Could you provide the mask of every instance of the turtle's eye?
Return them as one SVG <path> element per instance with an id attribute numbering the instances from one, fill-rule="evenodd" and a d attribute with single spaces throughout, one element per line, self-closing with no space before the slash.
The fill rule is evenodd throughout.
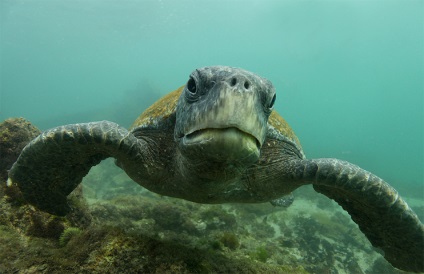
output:
<path id="1" fill-rule="evenodd" d="M 187 88 L 190 93 L 195 94 L 197 91 L 196 83 L 194 79 L 191 76 L 187 83 Z"/>
<path id="2" fill-rule="evenodd" d="M 270 103 L 268 107 L 270 109 L 274 106 L 276 98 L 276 94 L 274 94 Z"/>

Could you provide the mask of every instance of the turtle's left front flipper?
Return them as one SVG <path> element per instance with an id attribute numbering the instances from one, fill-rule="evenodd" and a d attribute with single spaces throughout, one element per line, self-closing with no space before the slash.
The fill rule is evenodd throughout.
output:
<path id="1" fill-rule="evenodd" d="M 91 167 L 97 165 L 100 161 L 109 157 L 126 160 L 140 156 L 139 145 L 139 140 L 124 128 L 115 123 L 107 121 L 67 125 L 54 128 L 43 133 L 29 143 L 23 150 L 9 172 L 9 183 L 16 183 L 27 201 L 42 210 L 57 215 L 65 215 L 70 210 L 65 197 L 72 192 L 89 171 Z"/>
<path id="2" fill-rule="evenodd" d="M 338 202 L 350 215 L 372 244 L 384 252 L 384 257 L 395 267 L 407 271 L 424 272 L 424 227 L 416 215 L 399 195 L 395 189 L 378 177 L 350 163 L 336 159 L 316 159 L 312 160 L 303 160 L 295 161 L 296 177 L 304 183 L 312 183 L 315 190 Z"/>

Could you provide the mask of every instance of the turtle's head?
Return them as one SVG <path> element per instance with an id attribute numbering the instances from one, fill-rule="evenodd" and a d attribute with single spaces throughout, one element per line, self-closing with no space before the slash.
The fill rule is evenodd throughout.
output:
<path id="1" fill-rule="evenodd" d="M 203 160 L 218 162 L 250 164 L 258 160 L 261 147 L 266 137 L 268 118 L 273 108 L 276 96 L 275 90 L 271 82 L 250 72 L 237 68 L 216 66 L 196 69 L 190 76 L 177 104 L 176 117 L 175 138 L 178 143 L 180 151 L 185 157 L 197 161 L 200 154 Z"/>

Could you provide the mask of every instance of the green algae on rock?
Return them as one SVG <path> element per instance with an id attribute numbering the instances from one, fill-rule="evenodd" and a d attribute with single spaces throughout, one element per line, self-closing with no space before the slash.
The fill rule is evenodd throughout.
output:
<path id="1" fill-rule="evenodd" d="M 81 229 L 80 229 L 76 227 L 68 227 L 62 232 L 59 238 L 59 243 L 61 246 L 65 246 L 71 239 L 73 237 L 81 233 Z"/>

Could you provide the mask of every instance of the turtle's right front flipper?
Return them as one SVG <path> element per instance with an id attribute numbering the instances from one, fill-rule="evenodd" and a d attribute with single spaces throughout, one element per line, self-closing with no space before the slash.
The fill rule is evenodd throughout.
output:
<path id="1" fill-rule="evenodd" d="M 392 186 L 377 176 L 351 163 L 336 159 L 307 159 L 293 162 L 295 167 L 295 177 L 300 178 L 304 182 L 313 184 L 315 190 L 334 200 L 346 210 L 374 247 L 382 251 L 384 258 L 395 267 L 405 271 L 424 272 L 424 226 L 418 217 Z"/>
<path id="2" fill-rule="evenodd" d="M 18 185 L 27 201 L 42 210 L 57 215 L 66 215 L 70 210 L 65 197 L 72 192 L 89 171 L 91 167 L 97 165 L 100 161 L 109 157 L 120 159 L 129 159 L 140 156 L 139 145 L 140 141 L 124 128 L 115 123 L 106 121 L 67 125 L 54 128 L 43 133 L 29 143 L 23 150 L 9 172 L 9 179 Z"/>

